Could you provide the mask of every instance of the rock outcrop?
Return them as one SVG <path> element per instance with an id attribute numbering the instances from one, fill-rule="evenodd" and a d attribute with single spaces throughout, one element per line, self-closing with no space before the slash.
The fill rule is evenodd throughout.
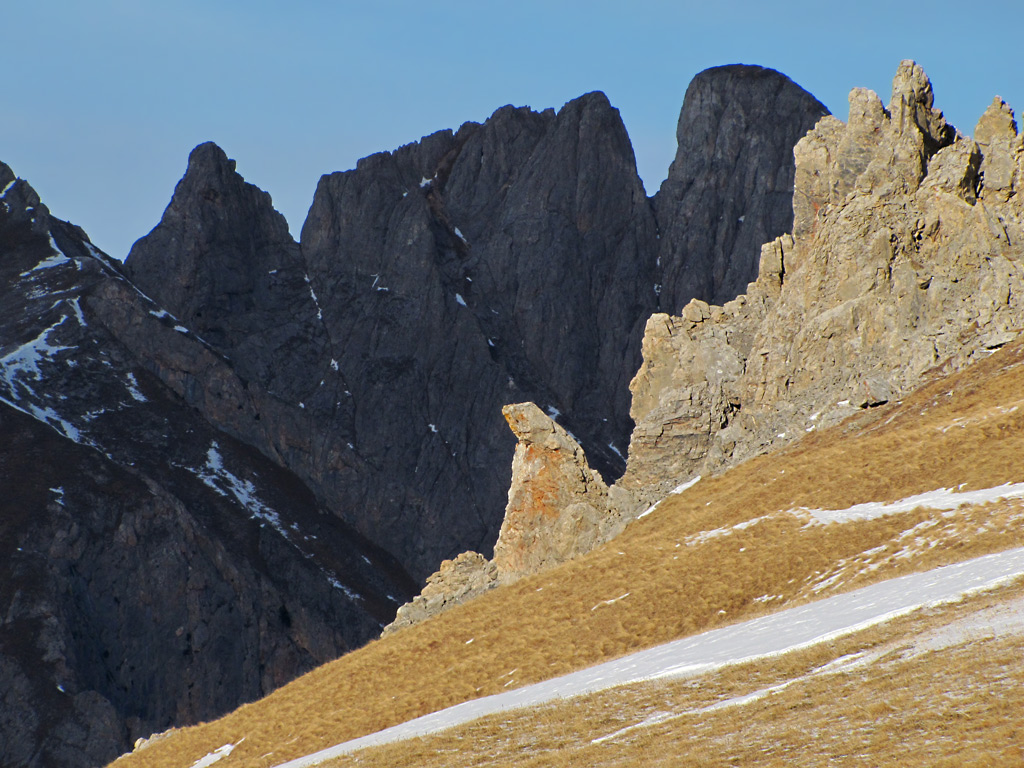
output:
<path id="1" fill-rule="evenodd" d="M 383 630 L 385 635 L 416 623 L 476 597 L 496 587 L 555 566 L 587 552 L 621 532 L 630 517 L 632 498 L 611 492 L 599 474 L 589 466 L 583 450 L 574 437 L 531 402 L 504 406 L 503 415 L 518 440 L 512 464 L 512 476 L 504 518 L 491 561 L 474 551 L 466 551 L 453 560 L 446 560 L 430 578 L 419 596 L 399 609 L 395 621 Z"/>
<path id="2" fill-rule="evenodd" d="M 374 637 L 414 587 L 397 563 L 327 512 L 294 474 L 208 422 L 178 394 L 198 391 L 210 399 L 245 388 L 226 360 L 133 286 L 110 259 L 93 247 L 80 229 L 52 217 L 30 186 L 0 163 L 0 633 L 0 764 L 26 766 L 89 766 L 104 764 L 152 732 L 217 716 Z"/>
<path id="3" fill-rule="evenodd" d="M 518 441 L 512 463 L 512 477 L 505 514 L 495 547 L 493 560 L 500 582 L 508 583 L 566 561 L 587 551 L 621 530 L 621 519 L 609 514 L 610 504 L 608 488 L 598 473 L 590 468 L 582 448 L 566 431 L 547 416 L 533 403 L 506 405 L 502 412 Z"/>
<path id="4" fill-rule="evenodd" d="M 467 551 L 452 559 L 443 561 L 438 571 L 428 577 L 427 582 L 419 595 L 399 608 L 394 621 L 382 629 L 382 637 L 401 629 L 418 623 L 477 597 L 499 586 L 496 565 L 478 552 Z"/>
<path id="5" fill-rule="evenodd" d="M 896 399 L 922 382 L 928 371 L 938 366 L 957 368 L 1015 337 L 1024 325 L 1024 197 L 1020 193 L 1022 145 L 1010 109 L 997 98 L 978 124 L 979 143 L 957 133 L 934 107 L 931 84 L 917 64 L 901 63 L 887 109 L 874 93 L 859 88 L 851 93 L 849 123 L 825 116 L 795 148 L 794 231 L 763 246 L 759 278 L 739 298 L 717 307 L 693 300 L 679 316 L 655 315 L 648 322 L 643 344 L 644 363 L 631 385 L 636 426 L 631 442 L 629 469 L 619 483 L 651 500 L 689 476 L 736 463 L 866 407 Z"/>
<path id="6" fill-rule="evenodd" d="M 295 403 L 315 398 L 326 353 L 327 339 L 310 289 L 299 247 L 291 237 L 284 217 L 274 209 L 269 194 L 244 181 L 221 148 L 207 142 L 192 150 L 186 170 L 158 226 L 134 246 L 125 263 L 125 273 L 138 288 L 174 314 L 179 322 L 216 349 L 225 353 L 240 378 L 274 394 L 285 403 Z"/>
<path id="7" fill-rule="evenodd" d="M 793 231 L 763 244 L 757 276 L 744 293 L 720 306 L 692 298 L 677 316 L 659 313 L 648 320 L 643 341 L 643 364 L 632 382 L 634 429 L 626 474 L 610 488 L 593 475 L 576 443 L 531 404 L 507 407 L 505 415 L 520 440 L 513 466 L 513 483 L 493 563 L 469 552 L 460 598 L 439 599 L 447 581 L 444 571 L 433 582 L 433 602 L 388 628 L 392 631 L 490 589 L 581 554 L 613 537 L 642 509 L 700 473 L 713 472 L 783 444 L 857 411 L 893 400 L 922 383 L 930 370 L 958 368 L 1017 337 L 1024 328 L 1024 142 L 1008 106 L 997 98 L 978 122 L 977 142 L 957 133 L 934 107 L 931 84 L 919 66 L 907 60 L 898 68 L 888 109 L 870 90 L 853 90 L 848 124 L 826 115 L 796 146 Z"/>

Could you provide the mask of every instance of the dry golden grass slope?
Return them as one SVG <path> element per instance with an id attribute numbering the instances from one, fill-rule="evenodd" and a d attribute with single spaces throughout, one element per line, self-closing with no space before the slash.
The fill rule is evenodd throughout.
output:
<path id="1" fill-rule="evenodd" d="M 906 573 L 1024 545 L 1024 500 L 1007 500 L 944 512 L 920 509 L 859 522 L 812 524 L 800 508 L 842 509 L 861 502 L 892 501 L 939 488 L 981 489 L 1024 480 L 1024 345 L 1011 345 L 955 375 L 940 375 L 902 402 L 864 412 L 829 430 L 813 432 L 781 452 L 755 459 L 671 497 L 609 544 L 565 566 L 505 587 L 420 625 L 371 643 L 214 722 L 172 732 L 114 763 L 119 767 L 186 768 L 225 744 L 237 746 L 215 766 L 270 766 L 465 700 L 548 678 L 676 638 Z M 899 620 L 834 643 L 699 679 L 604 692 L 581 701 L 481 721 L 434 737 L 368 750 L 342 760 L 337 765 L 860 765 L 1021 765 L 1024 629 L 995 633 L 931 648 L 925 640 L 950 622 L 1024 601 L 1021 588 L 1013 586 L 958 605 Z M 591 742 L 626 728 L 615 738 Z"/>

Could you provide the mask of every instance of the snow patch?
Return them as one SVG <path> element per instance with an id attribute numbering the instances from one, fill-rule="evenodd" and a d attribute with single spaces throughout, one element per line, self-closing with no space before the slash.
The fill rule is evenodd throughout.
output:
<path id="1" fill-rule="evenodd" d="M 622 595 L 618 597 L 611 599 L 602 601 L 591 608 L 592 612 L 601 607 L 615 604 L 616 603 L 629 596 L 631 592 L 627 592 Z"/>
<path id="2" fill-rule="evenodd" d="M 192 764 L 191 768 L 207 768 L 227 756 L 230 755 L 237 745 L 228 743 L 218 748 L 213 752 L 207 754 Z"/>
<path id="3" fill-rule="evenodd" d="M 53 428 L 64 436 L 78 443 L 89 444 L 83 439 L 79 430 L 51 407 L 38 404 L 40 397 L 32 387 L 31 382 L 43 381 L 43 374 L 40 365 L 43 361 L 54 364 L 53 357 L 59 352 L 76 348 L 55 345 L 50 342 L 50 335 L 71 316 L 67 314 L 57 322 L 44 330 L 35 338 L 0 358 L 0 390 L 6 390 L 7 397 L 0 397 L 4 402 Z"/>
<path id="4" fill-rule="evenodd" d="M 148 402 L 148 400 L 138 387 L 138 383 L 133 373 L 130 372 L 126 374 L 127 383 L 126 385 L 130 395 L 135 400 L 142 403 Z"/>
<path id="5" fill-rule="evenodd" d="M 17 348 L 0 359 L 0 366 L 1 374 L 8 384 L 13 396 L 15 381 L 21 377 L 27 377 L 39 382 L 43 377 L 38 364 L 44 360 L 51 360 L 56 353 L 67 350 L 75 349 L 75 347 L 52 345 L 49 340 L 50 336 L 68 317 L 64 316 L 56 323 L 46 328 L 35 338 Z"/>
<path id="6" fill-rule="evenodd" d="M 322 311 L 316 294 L 313 288 L 308 274 L 304 274 L 304 280 L 308 287 L 311 298 L 317 310 L 317 318 L 322 320 Z"/>
<path id="7" fill-rule="evenodd" d="M 85 328 L 87 324 L 80 306 L 79 299 L 80 298 L 76 297 L 68 300 L 66 302 L 73 310 L 80 327 Z"/>
<path id="8" fill-rule="evenodd" d="M 690 480 L 685 482 L 678 486 L 665 497 L 657 502 L 639 515 L 638 514 L 637 519 L 643 518 L 650 514 L 666 499 L 672 496 L 682 493 L 695 485 L 701 479 L 701 475 L 698 475 Z"/>
<path id="9" fill-rule="evenodd" d="M 34 267 L 20 274 L 20 277 L 26 277 L 36 272 L 56 267 L 69 262 L 74 262 L 58 246 L 53 238 L 52 233 L 49 236 L 49 243 L 53 254 L 42 260 Z"/>
<path id="10" fill-rule="evenodd" d="M 831 510 L 799 508 L 790 512 L 794 514 L 802 514 L 809 515 L 814 523 L 823 524 L 868 520 L 884 516 L 906 512 L 919 508 L 939 510 L 952 510 L 964 505 L 978 505 L 1005 499 L 1024 497 L 1024 483 L 1011 484 L 1007 483 L 996 487 L 969 491 L 956 491 L 946 488 L 941 488 L 888 503 L 882 502 L 870 502 L 857 504 L 842 510 Z"/>
<path id="11" fill-rule="evenodd" d="M 248 480 L 242 480 L 228 470 L 224 465 L 217 441 L 213 441 L 207 453 L 207 461 L 203 468 L 192 470 L 201 481 L 221 496 L 231 496 L 250 513 L 251 517 L 268 523 L 285 538 L 289 539 L 277 513 L 258 498 L 254 484 Z"/>
<path id="12" fill-rule="evenodd" d="M 494 713 L 530 707 L 646 680 L 691 676 L 812 647 L 926 608 L 955 602 L 971 594 L 986 591 L 1024 576 L 1024 548 L 1019 548 L 881 582 L 840 595 L 674 641 L 563 676 L 502 693 L 471 700 L 279 765 L 278 768 L 305 768 L 365 748 L 439 732 Z M 844 657 L 811 673 L 847 669 L 865 662 L 862 657 Z M 713 706 L 736 706 L 779 689 L 775 686 Z"/>
<path id="13" fill-rule="evenodd" d="M 460 305 L 464 307 L 468 306 L 467 305 L 463 297 L 458 293 L 456 293 L 455 296 L 456 302 Z"/>
<path id="14" fill-rule="evenodd" d="M 225 467 L 217 442 L 213 441 L 207 453 L 207 461 L 203 468 L 190 470 L 205 484 L 221 496 L 232 497 L 249 512 L 251 517 L 271 526 L 288 542 L 297 548 L 306 559 L 313 559 L 312 555 L 299 548 L 282 522 L 278 513 L 258 498 L 254 484 L 250 481 L 240 479 Z M 331 586 L 344 592 L 349 599 L 361 601 L 363 597 L 338 580 L 335 574 L 320 566 L 321 571 L 327 579 Z M 298 531 L 297 527 L 293 524 L 292 528 Z"/>
<path id="15" fill-rule="evenodd" d="M 765 515 L 730 526 L 700 532 L 686 538 L 684 542 L 687 547 L 705 543 L 713 539 L 732 534 L 733 532 L 742 530 L 758 524 L 772 517 L 772 515 Z"/>

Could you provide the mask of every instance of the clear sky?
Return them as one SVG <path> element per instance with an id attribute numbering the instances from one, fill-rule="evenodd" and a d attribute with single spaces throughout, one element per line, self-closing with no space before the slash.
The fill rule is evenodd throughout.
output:
<path id="1" fill-rule="evenodd" d="M 34 186 L 55 215 L 81 225 L 97 245 L 118 258 L 157 223 L 194 145 L 211 139 L 223 147 L 246 179 L 268 191 L 298 237 L 320 174 L 352 168 L 361 156 L 402 145 L 434 131 L 484 119 L 503 104 L 556 107 L 588 91 L 603 90 L 623 115 L 648 193 L 656 191 L 675 152 L 675 123 L 687 84 L 702 68 L 729 63 L 759 64 L 781 70 L 846 120 L 848 91 L 857 85 L 872 88 L 888 102 L 892 77 L 901 58 L 917 59 L 933 81 L 937 105 L 962 132 L 969 133 L 995 94 L 1024 111 L 1024 0 L 908 2 L 904 0 L 678 2 L 577 0 L 360 0 L 0 0 L 0 41 L 4 76 L 0 84 L 0 158 Z"/>

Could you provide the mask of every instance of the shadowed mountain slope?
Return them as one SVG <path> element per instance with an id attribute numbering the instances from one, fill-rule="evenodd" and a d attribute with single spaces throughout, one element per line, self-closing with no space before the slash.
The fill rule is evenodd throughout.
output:
<path id="1" fill-rule="evenodd" d="M 89 766 L 109 760 L 137 738 L 176 723 L 204 720 L 266 693 L 299 674 L 375 637 L 412 584 L 399 565 L 323 509 L 296 476 L 212 425 L 182 400 L 175 388 L 232 386 L 227 362 L 134 287 L 75 227 L 51 217 L 31 188 L 0 163 L 0 287 L 0 444 L 0 616 L 1 764 L 36 766 Z"/>

